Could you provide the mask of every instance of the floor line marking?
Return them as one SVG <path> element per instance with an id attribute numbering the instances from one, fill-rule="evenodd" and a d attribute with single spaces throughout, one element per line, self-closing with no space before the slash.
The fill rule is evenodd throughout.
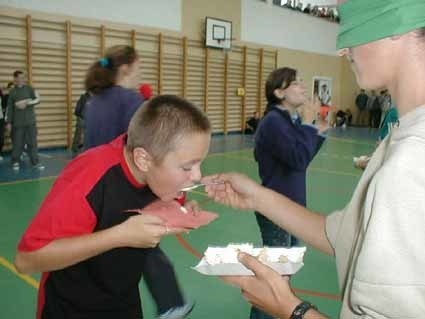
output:
<path id="1" fill-rule="evenodd" d="M 307 171 L 315 171 L 327 173 L 336 175 L 340 175 L 357 177 L 361 176 L 361 174 L 349 173 L 351 172 L 336 171 L 324 169 L 322 169 L 314 167 L 309 167 Z M 256 161 L 252 158 L 231 156 L 225 155 L 223 156 L 233 159 L 243 160 L 255 162 Z"/>
<path id="2" fill-rule="evenodd" d="M 11 185 L 21 184 L 25 183 L 41 181 L 45 180 L 54 179 L 58 177 L 57 175 L 53 176 L 49 176 L 37 178 L 30 179 L 18 180 L 7 182 L 0 182 L 0 186 Z"/>
<path id="3" fill-rule="evenodd" d="M 335 137 L 329 136 L 328 135 L 327 139 L 339 142 L 344 142 L 353 144 L 366 145 L 372 146 L 376 145 L 376 142 L 366 142 L 357 140 L 342 138 Z"/>
<path id="4" fill-rule="evenodd" d="M 18 273 L 18 272 L 13 264 L 6 259 L 4 257 L 0 256 L 0 265 L 1 265 L 12 272 L 13 273 L 18 277 L 27 283 L 31 286 L 37 289 L 39 288 L 39 282 L 35 279 L 28 275 Z"/>
<path id="5" fill-rule="evenodd" d="M 46 154 L 42 153 L 38 153 L 38 154 L 40 157 L 49 158 L 53 158 L 53 156 Z"/>
<path id="6" fill-rule="evenodd" d="M 337 175 L 341 175 L 355 177 L 360 177 L 361 175 L 361 173 L 357 174 L 353 173 L 338 171 L 336 171 L 324 169 L 313 167 L 309 167 L 307 171 L 312 171 L 326 173 Z"/>
<path id="7" fill-rule="evenodd" d="M 251 151 L 254 149 L 252 148 L 245 148 L 243 149 L 230 151 L 224 152 L 216 152 L 208 154 L 208 157 L 213 156 L 218 156 L 227 154 L 232 153 L 237 153 Z"/>
<path id="8" fill-rule="evenodd" d="M 245 157 L 241 157 L 229 156 L 225 156 L 226 158 L 236 160 L 240 160 L 254 163 L 255 165 L 256 161 L 255 160 Z"/>
<path id="9" fill-rule="evenodd" d="M 192 246 L 184 239 L 182 235 L 178 234 L 176 237 L 181 246 L 193 255 L 199 259 L 202 259 L 203 255 Z"/>
<path id="10" fill-rule="evenodd" d="M 251 161 L 255 162 L 255 159 L 251 157 L 241 156 L 229 155 L 225 154 L 222 156 L 232 159 L 242 160 Z"/>
<path id="11" fill-rule="evenodd" d="M 293 288 L 294 291 L 298 294 L 313 296 L 328 299 L 334 300 L 341 301 L 341 296 L 337 294 L 333 294 L 318 292 L 310 290 L 301 289 L 297 288 Z"/>

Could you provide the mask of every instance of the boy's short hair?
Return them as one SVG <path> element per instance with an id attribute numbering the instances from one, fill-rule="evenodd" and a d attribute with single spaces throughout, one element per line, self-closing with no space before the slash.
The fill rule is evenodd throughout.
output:
<path id="1" fill-rule="evenodd" d="M 154 161 L 161 162 L 167 153 L 174 150 L 177 143 L 182 137 L 195 133 L 210 133 L 211 129 L 210 123 L 206 115 L 197 107 L 188 101 L 175 95 L 160 95 L 149 101 L 139 108 L 133 116 L 130 122 L 128 130 L 127 149 L 131 151 L 138 147 L 143 147 L 153 157 Z"/>

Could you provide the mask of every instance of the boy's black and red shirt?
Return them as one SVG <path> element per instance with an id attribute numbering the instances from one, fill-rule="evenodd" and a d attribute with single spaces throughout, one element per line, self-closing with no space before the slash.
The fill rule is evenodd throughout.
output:
<path id="1" fill-rule="evenodd" d="M 148 187 L 136 181 L 124 158 L 124 148 L 126 136 L 122 135 L 110 143 L 90 150 L 82 154 L 70 163 L 59 176 L 18 246 L 19 251 L 29 252 L 37 250 L 57 239 L 87 234 L 106 229 L 123 222 L 132 215 L 127 210 L 142 208 L 157 198 Z M 113 249 L 63 269 L 43 274 L 39 291 L 37 319 L 68 318 L 89 319 L 100 318 L 104 319 L 115 318 L 142 318 L 142 312 L 138 285 L 142 274 L 142 267 L 147 249 L 124 248 Z"/>

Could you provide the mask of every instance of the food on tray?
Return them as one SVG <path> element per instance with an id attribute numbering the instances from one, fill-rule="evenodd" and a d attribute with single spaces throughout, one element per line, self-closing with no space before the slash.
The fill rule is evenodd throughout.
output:
<path id="1" fill-rule="evenodd" d="M 294 262 L 302 262 L 303 254 L 295 254 L 289 248 L 275 247 L 254 248 L 252 244 L 230 244 L 225 247 L 208 247 L 204 255 L 205 260 L 208 264 L 213 265 L 223 263 L 238 263 L 237 256 L 239 252 L 245 252 L 255 257 L 263 263 L 285 263 L 289 261 Z"/>
<path id="2" fill-rule="evenodd" d="M 252 271 L 239 262 L 237 257 L 239 252 L 244 252 L 255 257 L 260 261 L 273 269 L 281 275 L 292 275 L 299 271 L 303 265 L 303 258 L 306 248 L 302 247 L 285 248 L 283 247 L 270 247 L 254 248 L 252 244 L 244 243 L 246 244 L 230 244 L 224 247 L 208 247 L 202 259 L 193 269 L 205 275 L 220 276 L 237 275 L 248 276 L 253 275 Z"/>

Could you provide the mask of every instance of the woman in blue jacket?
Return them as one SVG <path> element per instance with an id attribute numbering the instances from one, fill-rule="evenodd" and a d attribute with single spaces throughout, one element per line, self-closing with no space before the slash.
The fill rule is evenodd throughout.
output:
<path id="1" fill-rule="evenodd" d="M 306 169 L 322 145 L 324 138 L 320 133 L 327 128 L 327 125 L 318 129 L 313 123 L 317 113 L 312 104 L 307 106 L 306 89 L 295 69 L 285 67 L 274 70 L 267 79 L 265 87 L 265 92 L 268 103 L 265 116 L 260 123 L 256 133 L 254 154 L 259 168 L 259 173 L 263 185 L 284 195 L 304 206 L 306 205 Z M 278 246 L 291 247 L 297 245 L 297 239 L 262 215 L 256 212 L 256 216 L 264 245 L 269 247 Z M 273 318 L 255 308 L 251 309 L 251 319 L 258 319 Z M 306 104 L 302 119 L 298 112 L 298 108 Z"/>

